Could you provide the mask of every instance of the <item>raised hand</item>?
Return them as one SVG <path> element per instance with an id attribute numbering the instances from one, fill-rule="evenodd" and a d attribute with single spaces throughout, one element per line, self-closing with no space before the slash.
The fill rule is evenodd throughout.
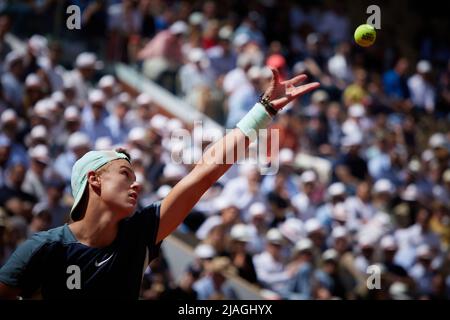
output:
<path id="1" fill-rule="evenodd" d="M 321 83 L 315 82 L 299 86 L 295 86 L 306 80 L 307 76 L 304 74 L 299 75 L 291 79 L 281 82 L 279 80 L 279 75 L 277 70 L 271 69 L 273 74 L 271 82 L 268 89 L 264 93 L 263 97 L 269 100 L 272 105 L 273 109 L 280 110 L 287 104 L 291 101 L 300 96 L 319 87 Z"/>

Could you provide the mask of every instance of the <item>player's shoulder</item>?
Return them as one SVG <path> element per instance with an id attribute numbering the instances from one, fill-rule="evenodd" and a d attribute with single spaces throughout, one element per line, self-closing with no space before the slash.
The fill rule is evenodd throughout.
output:
<path id="1" fill-rule="evenodd" d="M 36 240 L 34 241 L 45 242 L 59 242 L 68 243 L 76 241 L 67 224 L 64 225 L 59 227 L 58 227 L 45 231 L 39 232 L 34 234 L 34 235 L 30 238 Z"/>
<path id="2" fill-rule="evenodd" d="M 34 257 L 42 253 L 49 252 L 45 248 L 50 249 L 53 245 L 58 244 L 62 244 L 74 241 L 74 237 L 71 235 L 67 225 L 48 230 L 36 233 L 29 237 L 26 241 L 22 242 L 14 253 L 12 258 L 15 258 L 22 263 L 25 263 Z"/>

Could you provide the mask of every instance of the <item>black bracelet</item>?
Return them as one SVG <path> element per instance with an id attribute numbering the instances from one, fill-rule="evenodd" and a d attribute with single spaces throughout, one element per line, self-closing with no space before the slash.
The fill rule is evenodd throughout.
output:
<path id="1" fill-rule="evenodd" d="M 259 101 L 259 103 L 261 103 L 269 114 L 273 117 L 277 114 L 278 111 L 274 108 L 273 107 L 272 103 L 270 102 L 268 98 L 265 97 L 264 98 L 262 94 Z"/>

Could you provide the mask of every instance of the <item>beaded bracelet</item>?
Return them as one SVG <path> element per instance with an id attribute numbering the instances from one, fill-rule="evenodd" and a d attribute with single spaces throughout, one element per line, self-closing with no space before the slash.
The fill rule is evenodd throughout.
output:
<path id="1" fill-rule="evenodd" d="M 277 114 L 278 111 L 275 108 L 274 109 L 272 104 L 268 98 L 261 95 L 259 102 L 260 103 L 261 103 L 269 114 L 273 117 Z"/>

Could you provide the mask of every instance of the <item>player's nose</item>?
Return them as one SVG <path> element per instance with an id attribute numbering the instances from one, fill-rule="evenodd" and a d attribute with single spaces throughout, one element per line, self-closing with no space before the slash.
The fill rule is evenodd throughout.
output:
<path id="1" fill-rule="evenodd" d="M 142 190 L 142 186 L 139 182 L 135 181 L 131 186 L 131 189 L 137 193 L 139 195 Z"/>

